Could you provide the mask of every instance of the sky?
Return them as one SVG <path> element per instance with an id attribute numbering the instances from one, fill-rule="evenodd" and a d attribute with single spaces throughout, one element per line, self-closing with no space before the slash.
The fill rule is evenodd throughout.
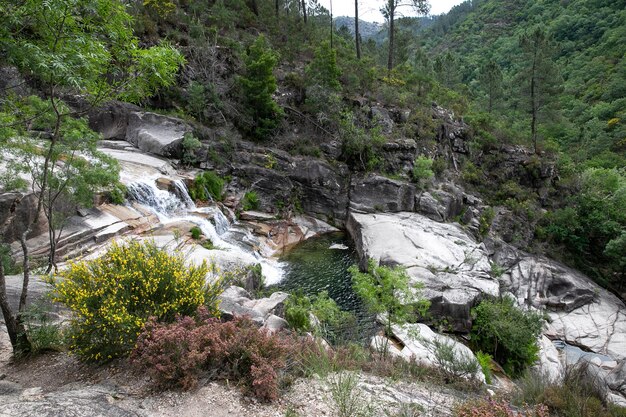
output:
<path id="1" fill-rule="evenodd" d="M 385 0 L 359 0 L 359 12 L 361 20 L 377 22 L 382 23 L 384 19 L 379 11 L 380 7 L 384 4 Z M 354 0 L 332 0 L 333 6 L 333 16 L 354 16 Z M 436 15 L 448 12 L 453 6 L 461 3 L 465 0 L 431 0 L 431 15 Z M 400 10 L 403 15 L 410 15 L 411 7 L 404 7 Z M 318 0 L 320 4 L 329 9 L 330 4 L 330 0 Z"/>

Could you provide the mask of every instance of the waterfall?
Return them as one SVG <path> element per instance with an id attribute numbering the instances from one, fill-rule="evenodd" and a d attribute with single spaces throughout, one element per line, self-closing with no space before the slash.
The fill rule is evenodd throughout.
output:
<path id="1" fill-rule="evenodd" d="M 178 179 L 173 182 L 175 188 L 177 192 L 176 194 L 180 197 L 186 206 L 190 209 L 195 209 L 196 207 L 194 202 L 190 196 L 187 188 L 183 180 Z"/>
<path id="2" fill-rule="evenodd" d="M 221 211 L 222 210 L 216 210 L 214 215 L 215 227 L 215 228 L 217 232 L 220 236 L 227 232 L 230 227 L 230 223 L 226 217 Z"/>
<path id="3" fill-rule="evenodd" d="M 158 216 L 160 222 L 165 225 L 181 221 L 185 221 L 197 225 L 205 236 L 210 239 L 214 246 L 222 250 L 231 251 L 238 254 L 247 262 L 251 264 L 260 263 L 267 284 L 273 284 L 279 282 L 283 275 L 283 268 L 280 263 L 263 258 L 258 252 L 250 249 L 245 244 L 231 241 L 227 242 L 222 236 L 226 235 L 231 227 L 229 220 L 217 207 L 210 207 L 197 209 L 184 183 L 179 180 L 173 182 L 177 194 L 157 188 L 155 180 L 146 179 L 128 185 L 128 200 L 147 206 Z M 207 219 L 206 214 L 212 215 L 214 223 Z"/>
<path id="4" fill-rule="evenodd" d="M 154 182 L 144 181 L 139 181 L 129 184 L 127 187 L 129 200 L 142 204 L 149 207 L 161 218 L 161 216 L 168 216 L 185 208 L 185 205 L 178 197 L 167 191 L 157 188 Z"/>

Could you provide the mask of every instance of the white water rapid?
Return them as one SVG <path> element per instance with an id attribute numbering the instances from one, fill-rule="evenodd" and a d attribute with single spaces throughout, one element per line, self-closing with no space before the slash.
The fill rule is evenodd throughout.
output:
<path id="1" fill-rule="evenodd" d="M 247 264 L 261 264 L 264 278 L 267 285 L 275 284 L 281 281 L 284 275 L 283 264 L 275 260 L 262 257 L 255 247 L 256 240 L 249 231 L 231 223 L 217 206 L 197 208 L 188 193 L 186 186 L 182 180 L 176 180 L 172 183 L 176 191 L 175 193 L 159 189 L 156 185 L 156 178 L 147 178 L 127 184 L 129 202 L 135 202 L 146 206 L 158 217 L 161 224 L 165 225 L 183 221 L 197 225 L 205 236 L 210 239 L 217 250 L 230 252 L 235 254 Z M 209 218 L 213 219 L 212 223 Z"/>

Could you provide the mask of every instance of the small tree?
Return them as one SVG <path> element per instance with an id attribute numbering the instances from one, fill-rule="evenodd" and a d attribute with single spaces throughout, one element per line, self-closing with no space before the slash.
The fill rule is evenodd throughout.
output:
<path id="1" fill-rule="evenodd" d="M 506 372 L 513 376 L 518 376 L 528 366 L 533 364 L 538 357 L 539 348 L 537 343 L 543 324 L 543 315 L 530 311 L 524 311 L 517 307 L 512 299 L 506 298 L 497 300 L 484 300 L 472 310 L 473 324 L 472 322 L 471 340 L 475 350 L 480 350 L 491 355 L 495 360 L 503 365 Z"/>
<path id="2" fill-rule="evenodd" d="M 357 266 L 353 265 L 349 270 L 352 275 L 353 287 L 358 296 L 363 300 L 367 307 L 372 313 L 385 315 L 385 332 L 389 337 L 392 333 L 392 326 L 404 324 L 410 320 L 425 315 L 431 303 L 423 298 L 419 294 L 424 285 L 420 283 L 410 285 L 410 279 L 405 269 L 401 267 L 395 267 L 377 266 L 373 259 L 369 259 L 367 271 L 361 272 Z M 388 350 L 386 345 L 383 354 Z"/>
<path id="3" fill-rule="evenodd" d="M 132 34 L 132 18 L 126 11 L 126 4 L 118 0 L 33 0 L 18 2 L 10 0 L 0 0 L 0 18 L 3 24 L 0 30 L 0 45 L 8 61 L 38 81 L 45 95 L 45 107 L 37 111 L 35 106 L 27 106 L 20 113 L 10 113 L 13 118 L 11 126 L 21 126 L 26 135 L 14 130 L 0 136 L 0 149 L 15 150 L 15 137 L 23 141 L 23 149 L 36 155 L 27 166 L 36 186 L 36 215 L 27 222 L 20 239 L 23 253 L 23 281 L 17 315 L 9 308 L 3 310 L 14 351 L 29 350 L 28 340 L 23 331 L 20 314 L 25 309 L 30 275 L 29 253 L 27 238 L 37 223 L 42 209 L 48 218 L 51 250 L 50 263 L 54 263 L 55 242 L 57 238 L 54 215 L 65 197 L 74 196 L 80 185 L 72 186 L 71 181 L 81 181 L 77 176 L 90 175 L 93 164 L 83 154 L 77 132 L 67 127 L 83 112 L 66 107 L 60 97 L 71 93 L 78 94 L 92 107 L 114 97 L 134 101 L 153 94 L 160 86 L 173 84 L 178 68 L 184 60 L 178 51 L 166 45 L 143 49 L 138 47 L 138 41 Z M 0 298 L 6 299 L 4 280 L 0 273 Z M 33 138 L 29 131 L 38 124 L 42 133 Z M 14 100 L 8 99 L 2 106 L 16 107 Z M 6 114 L 0 114 L 0 120 L 7 120 Z M 73 170 L 81 165 L 83 169 Z"/>
<path id="4" fill-rule="evenodd" d="M 247 129 L 253 138 L 260 140 L 267 138 L 278 126 L 279 121 L 283 113 L 281 109 L 272 97 L 277 87 L 276 80 L 273 72 L 278 60 L 276 53 L 272 51 L 265 37 L 260 35 L 250 47 L 245 59 L 246 69 L 246 74 L 239 79 L 244 92 L 248 113 L 252 119 L 252 124 Z"/>

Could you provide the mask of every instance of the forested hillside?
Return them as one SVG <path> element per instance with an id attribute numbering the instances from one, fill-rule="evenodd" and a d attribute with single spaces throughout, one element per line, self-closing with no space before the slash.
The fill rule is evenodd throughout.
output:
<path id="1" fill-rule="evenodd" d="M 447 62 L 448 86 L 471 99 L 473 112 L 488 112 L 480 120 L 499 141 L 527 143 L 532 139 L 531 122 L 535 116 L 539 149 L 558 151 L 561 186 L 573 172 L 582 174 L 554 203 L 561 208 L 549 212 L 539 230 L 539 237 L 564 246 L 572 253 L 572 261 L 587 271 L 606 262 L 614 262 L 613 272 L 603 271 L 607 279 L 623 280 L 625 266 L 618 253 L 626 253 L 623 210 L 619 208 L 624 206 L 624 168 L 626 164 L 626 22 L 626 3 L 622 1 L 525 1 L 508 2 L 476 0 L 463 3 L 437 19 L 433 25 L 422 33 L 418 42 L 430 56 Z M 536 89 L 532 98 L 531 81 Z"/>

